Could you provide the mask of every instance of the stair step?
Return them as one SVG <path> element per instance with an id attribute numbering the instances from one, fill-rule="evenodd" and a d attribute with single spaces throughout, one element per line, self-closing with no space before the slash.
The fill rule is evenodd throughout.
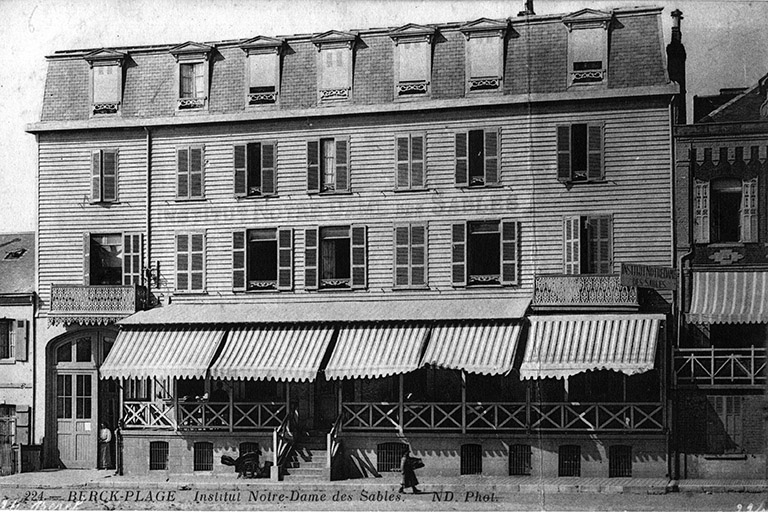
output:
<path id="1" fill-rule="evenodd" d="M 312 461 L 291 461 L 286 463 L 285 466 L 291 468 L 296 468 L 300 467 L 307 468 L 321 468 L 325 467 L 326 461 L 324 460 L 316 460 Z"/>
<path id="2" fill-rule="evenodd" d="M 304 476 L 321 477 L 324 471 L 324 468 L 288 468 L 287 474 L 291 476 Z"/>

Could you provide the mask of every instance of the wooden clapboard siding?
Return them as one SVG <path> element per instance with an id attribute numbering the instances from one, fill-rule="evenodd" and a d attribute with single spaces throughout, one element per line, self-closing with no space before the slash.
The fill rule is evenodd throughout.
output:
<path id="1" fill-rule="evenodd" d="M 131 131 L 112 131 L 54 134 L 41 134 L 39 138 L 38 223 L 38 287 L 43 309 L 47 309 L 51 283 L 83 284 L 83 233 L 113 233 L 125 231 L 140 232 L 145 231 L 146 185 L 146 140 L 142 130 Z M 118 149 L 118 202 L 108 206 L 90 203 L 91 150 Z"/>
<path id="2" fill-rule="evenodd" d="M 207 296 L 183 297 L 179 300 L 288 300 L 315 292 L 304 292 L 304 229 L 313 226 L 358 223 L 368 225 L 368 291 L 319 294 L 326 300 L 386 296 L 396 299 L 451 295 L 477 298 L 495 296 L 519 296 L 531 293 L 534 273 L 562 273 L 562 218 L 569 214 L 612 214 L 614 223 L 613 242 L 615 271 L 621 261 L 666 265 L 671 263 L 669 140 L 668 110 L 663 104 L 641 108 L 624 102 L 619 106 L 606 103 L 595 109 L 539 109 L 534 116 L 519 108 L 482 117 L 448 112 L 430 118 L 402 115 L 399 124 L 389 119 L 381 123 L 377 118 L 318 121 L 310 128 L 300 123 L 250 123 L 241 125 L 156 129 L 153 136 L 153 260 L 159 260 L 167 281 L 161 290 L 173 291 L 174 233 L 180 229 L 207 230 Z M 455 220 L 485 219 L 518 219 L 521 223 L 521 283 L 517 288 L 454 290 L 450 282 L 451 224 Z M 262 226 L 294 228 L 294 293 L 231 294 L 231 231 Z M 556 180 L 556 125 L 573 122 L 605 122 L 604 155 L 606 183 L 578 184 L 568 189 Z M 501 127 L 501 188 L 461 189 L 454 187 L 454 135 L 457 130 Z M 428 273 L 430 291 L 392 291 L 392 226 L 395 221 L 429 222 Z M 323 196 L 306 193 L 306 140 L 332 136 L 350 137 L 350 194 Z M 233 144 L 261 140 L 277 140 L 277 197 L 237 199 L 233 198 Z M 413 131 L 426 133 L 427 191 L 394 192 L 394 135 Z M 205 199 L 200 201 L 175 201 L 175 148 L 184 145 L 205 145 Z"/>

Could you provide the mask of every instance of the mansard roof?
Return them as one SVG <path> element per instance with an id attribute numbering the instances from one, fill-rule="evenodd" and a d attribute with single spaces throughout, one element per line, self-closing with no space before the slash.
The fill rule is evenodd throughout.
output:
<path id="1" fill-rule="evenodd" d="M 768 122 L 768 74 L 760 79 L 756 84 L 720 107 L 711 112 L 700 120 L 701 123 L 733 123 L 755 121 Z"/>

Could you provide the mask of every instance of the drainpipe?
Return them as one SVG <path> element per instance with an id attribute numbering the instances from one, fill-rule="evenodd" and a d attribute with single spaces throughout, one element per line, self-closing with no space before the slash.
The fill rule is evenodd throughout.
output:
<path id="1" fill-rule="evenodd" d="M 151 283 L 152 279 L 151 268 L 151 183 L 151 142 L 151 132 L 148 127 L 144 126 L 143 128 L 146 134 L 146 223 L 145 229 L 146 247 L 146 262 L 145 267 L 147 270 L 146 290 L 147 288 L 147 304 L 151 299 Z"/>

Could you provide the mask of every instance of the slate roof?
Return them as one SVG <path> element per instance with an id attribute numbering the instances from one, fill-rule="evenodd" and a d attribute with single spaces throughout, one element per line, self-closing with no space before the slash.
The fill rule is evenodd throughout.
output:
<path id="1" fill-rule="evenodd" d="M 768 121 L 765 117 L 761 116 L 760 110 L 762 105 L 767 101 L 766 89 L 768 89 L 768 75 L 765 75 L 758 83 L 707 115 L 697 122 L 706 123 L 724 123 L 756 121 Z"/>
<path id="2" fill-rule="evenodd" d="M 30 293 L 34 292 L 35 278 L 35 234 L 30 232 L 24 233 L 0 233 L 0 294 L 11 294 Z"/>
<path id="3" fill-rule="evenodd" d="M 569 88 L 567 50 L 568 28 L 564 22 L 570 14 L 514 17 L 496 21 L 506 26 L 505 77 L 501 96 L 573 92 L 584 87 Z M 669 85 L 660 30 L 660 7 L 619 8 L 605 13 L 613 20 L 610 35 L 607 83 L 597 88 L 606 91 Z M 176 114 L 177 86 L 175 80 L 176 61 L 171 52 L 175 45 L 110 48 L 125 54 L 123 93 L 119 118 L 125 123 L 139 119 L 172 117 Z M 91 121 L 91 107 L 89 95 L 90 66 L 85 57 L 100 49 L 60 50 L 49 57 L 41 122 Z M 357 38 L 351 105 L 381 105 L 397 103 L 394 97 L 394 67 L 395 43 L 389 35 L 396 27 L 354 31 Z M 209 94 L 209 105 L 202 117 L 242 113 L 245 109 L 246 55 L 241 46 L 254 38 L 254 33 L 243 39 L 204 43 L 212 48 Z M 316 67 L 317 48 L 311 42 L 322 34 L 302 34 L 291 36 L 280 36 L 285 42 L 278 111 L 295 111 L 317 107 Z M 431 102 L 465 98 L 465 36 L 460 29 L 468 23 L 462 22 L 425 25 L 436 29 L 433 53 L 430 99 L 420 102 L 427 108 Z"/>

